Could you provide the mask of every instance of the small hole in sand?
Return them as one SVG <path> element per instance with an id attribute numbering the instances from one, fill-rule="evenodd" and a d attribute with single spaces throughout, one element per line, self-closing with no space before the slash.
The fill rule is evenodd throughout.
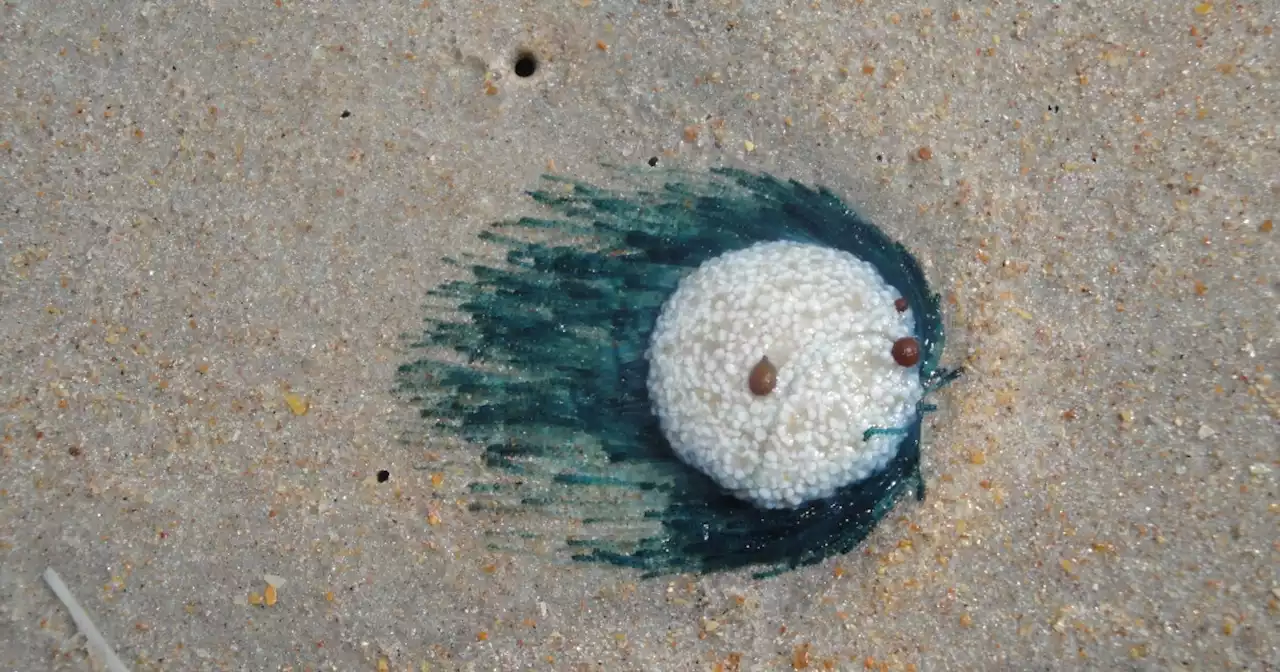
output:
<path id="1" fill-rule="evenodd" d="M 539 66 L 539 64 L 536 56 L 530 52 L 522 51 L 517 56 L 513 66 L 514 73 L 518 76 L 524 78 L 530 77 L 535 74 Z"/>

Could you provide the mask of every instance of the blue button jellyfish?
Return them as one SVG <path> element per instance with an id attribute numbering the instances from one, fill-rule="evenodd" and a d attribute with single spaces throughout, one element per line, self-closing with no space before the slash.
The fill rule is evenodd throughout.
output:
<path id="1" fill-rule="evenodd" d="M 647 575 L 752 568 L 763 577 L 853 550 L 904 493 L 925 497 L 920 470 L 921 424 L 928 394 L 960 374 L 938 366 L 944 340 L 939 300 L 908 250 L 853 213 L 829 191 L 733 169 L 717 169 L 703 179 L 676 172 L 656 190 L 610 191 L 555 177 L 531 195 L 551 216 L 497 224 L 481 236 L 507 249 L 506 264 L 473 263 L 470 278 L 437 289 L 462 315 L 431 319 L 415 346 L 421 357 L 399 368 L 398 388 L 432 426 L 480 448 L 488 476 L 470 485 L 472 509 L 502 516 L 506 523 L 488 531 L 499 548 L 539 535 L 515 522 L 534 514 L 569 520 L 573 529 L 555 544 L 575 560 L 635 567 Z"/>

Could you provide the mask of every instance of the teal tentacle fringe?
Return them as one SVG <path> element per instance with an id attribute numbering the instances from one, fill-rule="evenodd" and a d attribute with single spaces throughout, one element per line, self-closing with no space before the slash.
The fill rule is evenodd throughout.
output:
<path id="1" fill-rule="evenodd" d="M 517 519 L 529 515 L 563 519 L 573 525 L 561 544 L 574 559 L 637 568 L 647 576 L 756 567 L 757 576 L 771 575 L 853 550 L 904 494 L 925 497 L 920 470 L 921 418 L 932 406 L 923 402 L 907 427 L 869 430 L 904 435 L 899 452 L 883 470 L 820 501 L 792 510 L 760 510 L 734 498 L 674 456 L 649 408 L 645 353 L 658 313 L 681 279 L 706 260 L 762 241 L 789 240 L 838 248 L 870 262 L 904 296 L 915 315 L 922 383 L 932 392 L 960 373 L 938 367 L 945 340 L 940 303 L 908 249 L 850 211 L 831 191 L 724 167 L 703 178 L 675 172 L 657 189 L 616 192 L 550 175 L 546 187 L 529 193 L 554 216 L 499 223 L 480 235 L 506 249 L 506 265 L 471 265 L 472 279 L 448 283 L 434 292 L 460 309 L 461 319 L 429 319 L 425 332 L 412 345 L 422 356 L 398 369 L 397 388 L 432 426 L 482 448 L 482 460 L 493 477 L 472 484 L 473 508 Z M 541 536 L 517 527 L 515 532 L 492 531 L 494 538 L 526 539 Z M 443 348 L 462 356 L 462 364 L 435 354 Z M 549 235 L 567 237 L 572 241 L 538 240 Z"/>

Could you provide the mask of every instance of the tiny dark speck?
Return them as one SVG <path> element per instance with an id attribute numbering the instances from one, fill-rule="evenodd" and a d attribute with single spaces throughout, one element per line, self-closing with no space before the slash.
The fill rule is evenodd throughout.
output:
<path id="1" fill-rule="evenodd" d="M 655 157 L 650 157 L 647 162 L 650 167 L 655 167 L 658 163 L 658 159 L 655 155 Z"/>
<path id="2" fill-rule="evenodd" d="M 351 116 L 351 112 L 349 110 L 345 110 L 339 115 L 343 118 L 347 118 Z"/>
<path id="3" fill-rule="evenodd" d="M 388 470 L 378 470 L 376 477 L 378 482 L 381 483 L 385 482 L 389 480 L 390 475 Z"/>

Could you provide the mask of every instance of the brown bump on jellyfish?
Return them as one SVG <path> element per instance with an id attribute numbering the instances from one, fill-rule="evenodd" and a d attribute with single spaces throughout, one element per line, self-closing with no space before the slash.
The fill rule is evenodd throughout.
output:
<path id="1" fill-rule="evenodd" d="M 920 354 L 919 342 L 915 338 L 909 337 L 903 337 L 894 342 L 891 353 L 894 359 L 900 366 L 907 367 L 913 366 L 919 362 Z"/>
<path id="2" fill-rule="evenodd" d="M 777 369 L 766 357 L 762 357 L 758 363 L 751 370 L 748 381 L 750 391 L 757 396 L 764 396 L 770 394 L 777 385 Z"/>

